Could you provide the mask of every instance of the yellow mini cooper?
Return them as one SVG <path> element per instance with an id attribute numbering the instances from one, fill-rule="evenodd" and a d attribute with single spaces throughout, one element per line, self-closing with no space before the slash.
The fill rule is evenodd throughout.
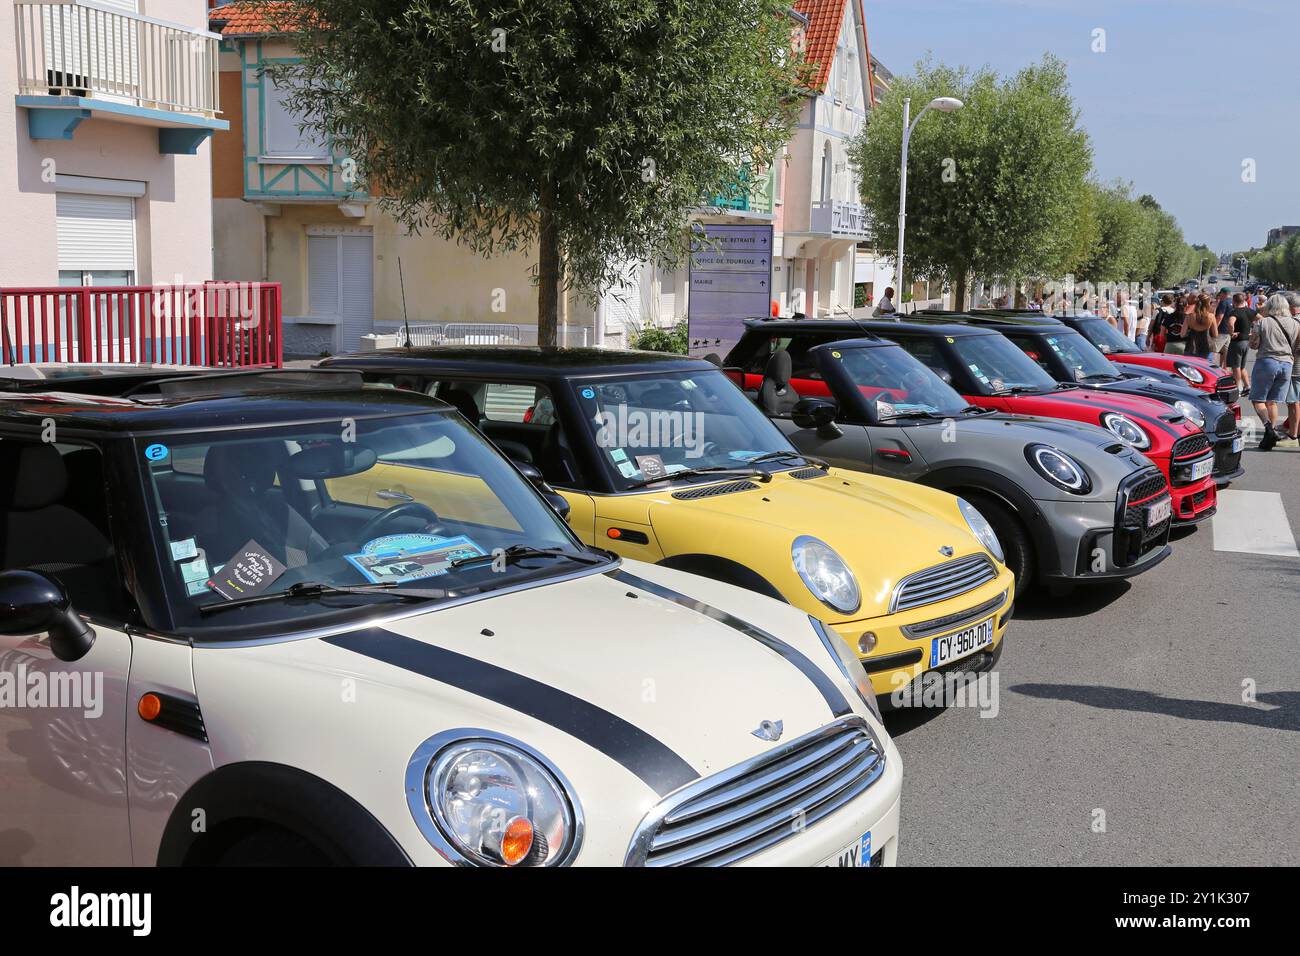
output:
<path id="1" fill-rule="evenodd" d="M 836 468 L 799 452 L 719 369 L 706 361 L 665 354 L 606 350 L 470 347 L 384 350 L 326 359 L 320 367 L 361 371 L 368 381 L 426 392 L 453 405 L 553 498 L 582 540 L 630 558 L 692 572 L 783 600 L 805 611 L 841 640 L 831 644 L 860 658 L 882 703 L 927 670 L 983 671 L 995 665 L 1012 608 L 1013 581 L 993 530 L 974 508 L 956 496 L 915 484 Z M 420 469 L 395 465 L 367 470 L 367 483 L 333 487 L 330 492 L 358 503 L 399 505 L 411 498 L 407 482 L 423 480 Z"/>

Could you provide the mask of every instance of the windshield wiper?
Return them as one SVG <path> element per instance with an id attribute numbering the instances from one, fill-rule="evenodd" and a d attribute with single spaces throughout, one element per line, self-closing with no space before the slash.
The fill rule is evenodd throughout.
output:
<path id="1" fill-rule="evenodd" d="M 1054 390 L 1059 390 L 1074 389 L 1080 387 L 1075 383 L 1063 382 L 1059 382 L 1054 385 Z"/>
<path id="2" fill-rule="evenodd" d="M 380 593 L 403 600 L 436 600 L 453 596 L 451 592 L 441 589 L 398 588 L 398 582 L 388 582 L 354 585 L 335 585 L 322 582 L 299 582 L 282 591 L 270 592 L 199 606 L 200 614 L 205 615 L 236 607 L 268 602 L 337 594 L 365 594 Z"/>
<path id="3" fill-rule="evenodd" d="M 987 414 L 996 412 L 996 409 L 985 408 L 977 405 L 968 405 L 960 411 L 964 414 Z"/>
<path id="4" fill-rule="evenodd" d="M 1079 381 L 1086 382 L 1096 381 L 1107 382 L 1116 382 L 1122 380 L 1123 376 L 1110 373 L 1096 373 L 1082 377 Z"/>
<path id="5" fill-rule="evenodd" d="M 812 456 L 793 450 L 787 451 L 775 451 L 763 454 L 751 459 L 745 459 L 748 464 L 779 460 L 787 458 L 798 458 L 810 464 L 823 470 L 828 470 L 830 466 L 828 462 L 823 459 Z"/>
<path id="6" fill-rule="evenodd" d="M 1013 386 L 992 392 L 994 396 L 1002 395 L 1029 394 L 1039 393 L 1041 389 L 1035 386 Z"/>
<path id="7" fill-rule="evenodd" d="M 649 478 L 628 484 L 627 489 L 633 489 L 688 476 L 704 476 L 718 474 L 733 474 L 748 477 L 753 477 L 763 482 L 770 482 L 772 477 L 769 473 L 757 468 L 742 466 L 717 466 L 704 468 L 688 468 L 676 471 L 657 478 Z"/>
<path id="8" fill-rule="evenodd" d="M 526 545 L 513 545 L 496 552 L 460 558 L 451 562 L 448 568 L 460 568 L 479 563 L 492 562 L 500 558 L 508 564 L 515 563 L 520 560 L 536 557 L 565 558 L 581 563 L 591 565 L 604 563 L 608 559 L 602 556 L 587 554 L 575 554 L 559 548 L 538 548 Z"/>

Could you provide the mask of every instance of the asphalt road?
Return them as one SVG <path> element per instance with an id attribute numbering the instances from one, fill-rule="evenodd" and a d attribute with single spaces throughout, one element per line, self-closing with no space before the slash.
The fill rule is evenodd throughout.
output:
<path id="1" fill-rule="evenodd" d="M 901 856 L 902 865 L 1300 865 L 1300 557 L 1282 554 L 1289 536 L 1300 541 L 1300 449 L 1292 445 L 1264 453 L 1248 447 L 1244 475 L 1225 493 L 1266 492 L 1276 495 L 1224 497 L 1220 515 L 1174 542 L 1174 554 L 1157 568 L 1124 584 L 1080 590 L 1065 598 L 1022 600 L 997 669 L 996 715 L 984 717 L 976 707 L 894 713 L 886 717 L 904 761 Z M 1250 547 L 1259 553 L 1215 550 L 1216 538 L 1221 546 Z M 1242 534 L 1257 513 L 1264 527 Z M 1242 700 L 1249 684 L 1254 687 L 1254 702 Z"/>

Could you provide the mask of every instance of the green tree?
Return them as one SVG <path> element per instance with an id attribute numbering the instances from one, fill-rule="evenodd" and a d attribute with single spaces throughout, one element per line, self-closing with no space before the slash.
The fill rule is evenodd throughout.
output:
<path id="1" fill-rule="evenodd" d="M 1120 182 L 1107 185 L 1093 184 L 1089 186 L 1096 213 L 1098 228 L 1096 241 L 1077 267 L 1077 275 L 1084 280 L 1096 283 L 1111 282 L 1131 279 L 1153 263 L 1141 248 L 1143 243 L 1152 241 L 1147 228 L 1149 209 L 1130 198 L 1128 185 Z"/>
<path id="2" fill-rule="evenodd" d="M 910 96 L 914 115 L 935 96 L 958 96 L 966 106 L 957 112 L 925 117 L 911 137 L 907 203 L 906 260 L 915 275 L 953 283 L 959 304 L 964 302 L 968 275 L 1026 277 L 1054 274 L 1073 253 L 1080 227 L 1087 224 L 1077 204 L 1091 161 L 1091 148 L 1069 93 L 1064 63 L 1050 56 L 1005 80 L 986 68 L 978 71 L 919 63 L 914 77 L 897 78 L 873 113 L 869 125 L 850 148 L 851 159 L 861 173 L 861 195 L 870 212 L 874 233 L 881 249 L 896 247 L 903 99 Z"/>
<path id="3" fill-rule="evenodd" d="M 688 252 L 687 215 L 704 197 L 734 193 L 742 162 L 768 162 L 790 134 L 800 100 L 802 68 L 791 50 L 791 22 L 787 0 L 459 0 L 258 0 L 276 25 L 296 38 L 301 60 L 276 69 L 301 84 L 289 99 L 306 127 L 328 135 L 396 218 L 415 231 L 428 229 L 483 254 L 536 249 L 539 343 L 555 344 L 561 289 L 573 287 L 589 297 L 619 281 L 619 264 L 643 259 L 678 264 Z"/>

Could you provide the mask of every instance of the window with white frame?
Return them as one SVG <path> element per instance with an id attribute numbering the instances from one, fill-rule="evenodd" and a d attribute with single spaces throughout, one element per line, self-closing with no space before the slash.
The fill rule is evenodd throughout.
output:
<path id="1" fill-rule="evenodd" d="M 329 162 L 330 152 L 325 138 L 314 131 L 300 129 L 302 118 L 291 110 L 289 101 L 294 91 L 301 86 L 300 82 L 286 78 L 276 79 L 266 75 L 262 78 L 264 97 L 264 144 L 263 153 L 265 157 L 286 160 L 315 161 Z"/>

